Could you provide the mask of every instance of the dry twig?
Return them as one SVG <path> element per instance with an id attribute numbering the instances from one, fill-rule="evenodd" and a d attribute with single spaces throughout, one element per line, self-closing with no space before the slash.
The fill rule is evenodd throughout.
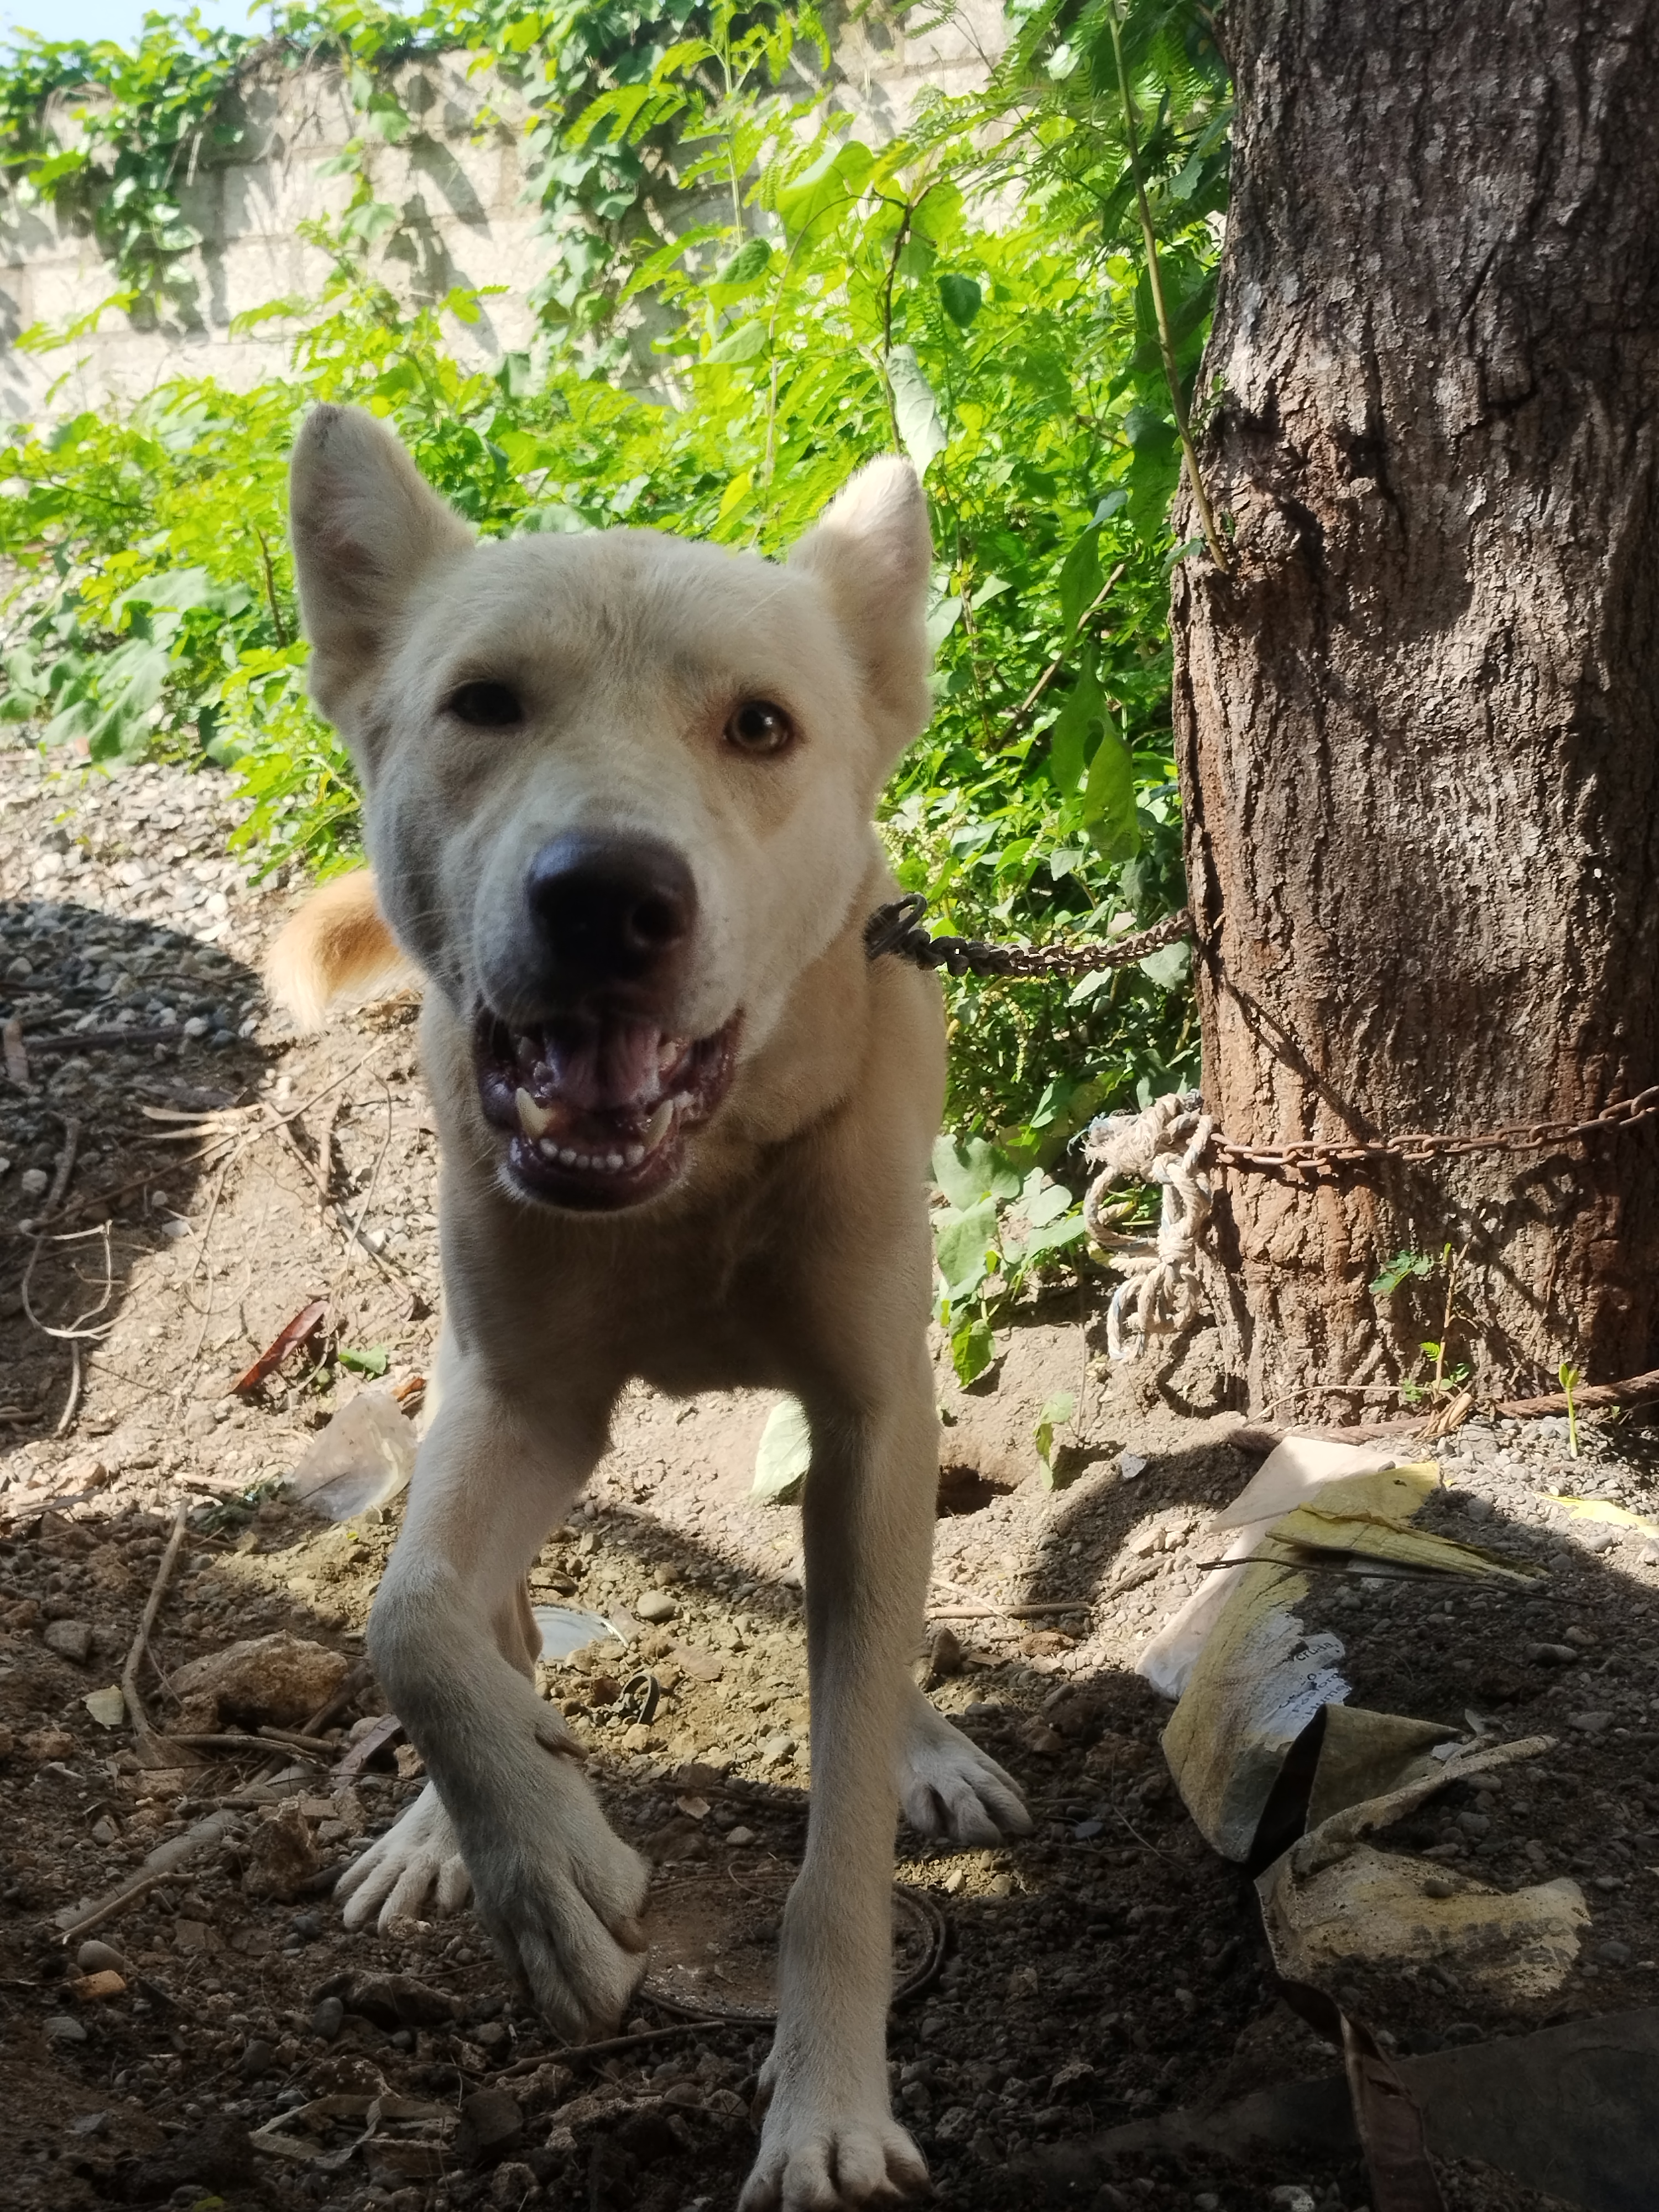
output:
<path id="1" fill-rule="evenodd" d="M 187 1505 L 182 1498 L 176 1505 L 173 1527 L 155 1575 L 147 1603 L 122 1670 L 120 1686 L 128 1717 L 135 1735 L 137 1757 L 147 1768 L 155 1769 L 180 1764 L 169 1741 L 160 1736 L 151 1725 L 137 1687 L 138 1670 L 186 1532 Z"/>

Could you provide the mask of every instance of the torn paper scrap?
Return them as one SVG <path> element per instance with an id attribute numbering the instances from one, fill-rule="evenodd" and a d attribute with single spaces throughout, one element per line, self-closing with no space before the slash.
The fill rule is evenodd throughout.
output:
<path id="1" fill-rule="evenodd" d="M 1323 1708 L 1346 1698 L 1350 1686 L 1337 1670 L 1344 1648 L 1333 1635 L 1310 1636 L 1292 1609 L 1308 1593 L 1306 1577 L 1273 1563 L 1251 1562 L 1240 1570 L 1228 1603 L 1194 1662 L 1184 1692 L 1164 1733 L 1163 1748 L 1181 1796 L 1206 1841 L 1223 1856 L 1242 1863 L 1251 1856 L 1267 1803 L 1292 1747 Z"/>
<path id="2" fill-rule="evenodd" d="M 1428 1862 L 1360 1845 L 1302 1879 L 1293 1871 L 1297 1851 L 1287 1852 L 1258 1881 L 1265 1925 L 1279 1974 L 1328 1991 L 1353 1978 L 1357 1970 L 1433 1966 L 1469 1992 L 1510 2002 L 1547 1996 L 1561 1986 L 1575 1962 L 1589 1915 L 1579 1885 L 1565 1878 L 1508 1893 Z"/>

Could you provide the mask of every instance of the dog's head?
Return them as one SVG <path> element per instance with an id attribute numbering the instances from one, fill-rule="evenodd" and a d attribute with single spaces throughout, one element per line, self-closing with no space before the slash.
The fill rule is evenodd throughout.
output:
<path id="1" fill-rule="evenodd" d="M 565 1207 L 619 1209 L 660 1194 L 682 1173 L 695 1131 L 717 1113 L 739 1061 L 763 1047 L 802 972 L 844 931 L 872 866 L 871 811 L 889 767 L 928 714 L 924 614 L 930 552 L 924 495 L 908 465 L 890 459 L 866 466 L 782 565 L 643 530 L 481 543 L 422 480 L 400 446 L 368 415 L 326 406 L 306 420 L 293 459 L 292 530 L 317 704 L 346 736 L 363 778 L 380 897 L 397 933 L 472 1031 L 480 1099 L 514 1188 Z"/>

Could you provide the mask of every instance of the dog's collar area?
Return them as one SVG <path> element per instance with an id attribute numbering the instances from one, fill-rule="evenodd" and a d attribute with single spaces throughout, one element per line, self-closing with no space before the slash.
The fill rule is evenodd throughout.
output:
<path id="1" fill-rule="evenodd" d="M 481 1006 L 474 1024 L 474 1052 L 480 1099 L 486 1119 L 506 1137 L 506 1165 L 515 1186 L 547 1202 L 586 1211 L 622 1209 L 659 1193 L 676 1179 L 684 1164 L 686 1136 L 714 1113 L 732 1080 L 740 1015 L 704 1038 L 686 1041 L 635 1018 L 573 1018 L 517 1029 Z"/>

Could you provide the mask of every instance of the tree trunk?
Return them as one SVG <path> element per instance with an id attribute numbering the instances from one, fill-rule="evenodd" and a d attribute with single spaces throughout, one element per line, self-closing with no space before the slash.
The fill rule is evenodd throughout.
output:
<path id="1" fill-rule="evenodd" d="M 1176 573 L 1175 693 L 1208 1102 L 1228 1137 L 1258 1145 L 1586 1117 L 1659 1078 L 1659 0 L 1235 0 L 1224 18 L 1238 95 L 1232 213 L 1206 376 L 1217 396 L 1203 442 L 1205 479 L 1237 532 L 1231 576 L 1190 556 Z M 1659 1366 L 1659 1120 L 1583 1144 L 1297 1178 L 1230 1170 L 1218 1205 L 1211 1282 L 1230 1350 L 1257 1413 L 1376 1419 L 1442 1330 L 1448 1244 L 1459 1257 L 1447 1364 L 1471 1364 L 1478 1384 L 1552 1388 L 1563 1359 L 1601 1381 Z M 1390 1297 L 1368 1285 L 1400 1250 L 1437 1264 Z"/>

